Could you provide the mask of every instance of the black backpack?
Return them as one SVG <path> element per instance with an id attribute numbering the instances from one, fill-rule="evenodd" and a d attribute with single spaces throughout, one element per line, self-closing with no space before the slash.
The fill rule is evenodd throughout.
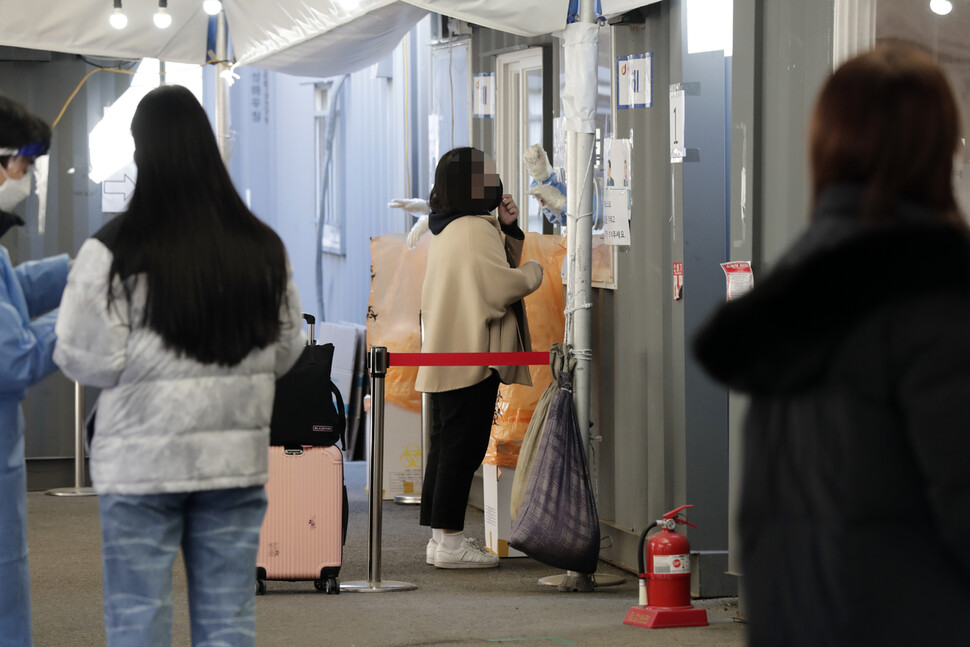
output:
<path id="1" fill-rule="evenodd" d="M 338 389 L 330 378 L 334 351 L 333 343 L 317 345 L 314 335 L 315 317 L 304 312 L 303 317 L 308 325 L 308 343 L 300 357 L 290 371 L 277 380 L 270 430 L 270 446 L 331 446 L 340 441 L 345 448 L 344 434 L 346 426 L 346 414 L 343 400 Z"/>

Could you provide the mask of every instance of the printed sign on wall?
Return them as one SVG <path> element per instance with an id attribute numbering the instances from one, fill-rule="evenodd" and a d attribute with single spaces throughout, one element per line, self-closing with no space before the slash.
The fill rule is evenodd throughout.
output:
<path id="1" fill-rule="evenodd" d="M 753 288 L 753 275 L 750 261 L 739 261 L 733 262 L 720 263 L 726 277 L 727 297 L 728 301 L 741 297 Z"/>
<path id="2" fill-rule="evenodd" d="M 480 118 L 493 118 L 495 113 L 494 82 L 495 78 L 494 73 L 478 73 L 473 75 L 473 116 Z"/>
<path id="3" fill-rule="evenodd" d="M 604 227 L 603 236 L 605 245 L 630 245 L 631 241 L 630 232 L 630 222 L 628 204 L 628 191 L 621 188 L 607 187 L 604 192 L 604 209 L 603 213 Z"/>
<path id="4" fill-rule="evenodd" d="M 685 134 L 685 92 L 680 83 L 670 86 L 670 155 L 672 163 L 682 163 L 686 155 Z"/>
<path id="5" fill-rule="evenodd" d="M 134 190 L 137 176 L 137 167 L 133 161 L 111 175 L 105 178 L 101 184 L 102 198 L 102 213 L 123 213 L 127 208 Z"/>
<path id="6" fill-rule="evenodd" d="M 684 275 L 683 262 L 673 262 L 673 301 L 680 301 L 683 297 Z"/>
<path id="7" fill-rule="evenodd" d="M 617 109 L 647 108 L 652 106 L 652 53 L 641 54 L 619 57 L 617 59 L 616 77 L 617 81 Z"/>

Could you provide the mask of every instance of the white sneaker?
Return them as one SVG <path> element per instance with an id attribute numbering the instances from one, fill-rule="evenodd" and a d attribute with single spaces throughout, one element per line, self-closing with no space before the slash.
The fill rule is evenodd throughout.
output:
<path id="1" fill-rule="evenodd" d="M 438 545 L 433 539 L 434 538 L 430 539 L 426 548 L 426 563 L 430 565 L 435 565 L 435 560 L 436 550 Z"/>
<path id="2" fill-rule="evenodd" d="M 443 543 L 438 545 L 435 553 L 434 566 L 438 568 L 449 569 L 490 568 L 499 566 L 500 561 L 498 556 L 477 545 L 472 539 L 466 538 L 458 549 L 451 551 L 445 549 Z"/>

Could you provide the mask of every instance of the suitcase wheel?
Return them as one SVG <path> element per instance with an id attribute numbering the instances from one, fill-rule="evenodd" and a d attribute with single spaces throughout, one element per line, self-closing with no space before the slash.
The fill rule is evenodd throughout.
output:
<path id="1" fill-rule="evenodd" d="M 255 593 L 257 596 L 265 594 L 266 590 L 266 586 L 265 581 L 261 580 L 262 579 L 257 579 L 255 585 Z"/>
<path id="2" fill-rule="evenodd" d="M 314 580 L 314 585 L 316 590 L 330 594 L 339 594 L 340 590 L 338 578 L 334 577 L 329 577 L 325 579 Z"/>

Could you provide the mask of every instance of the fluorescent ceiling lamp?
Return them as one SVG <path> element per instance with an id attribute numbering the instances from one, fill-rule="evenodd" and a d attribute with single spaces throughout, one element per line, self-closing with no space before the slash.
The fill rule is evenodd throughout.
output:
<path id="1" fill-rule="evenodd" d="M 214 16 L 218 14 L 222 11 L 223 7 L 221 0 L 204 0 L 203 5 L 202 4 L 204 12 L 210 16 Z"/>
<path id="2" fill-rule="evenodd" d="M 729 0 L 687 0 L 687 37 L 689 54 L 723 50 L 725 58 L 733 55 L 733 3 Z"/>
<path id="3" fill-rule="evenodd" d="M 942 16 L 950 13 L 953 7 L 951 2 L 948 0 L 930 0 L 930 9 L 935 13 Z"/>

